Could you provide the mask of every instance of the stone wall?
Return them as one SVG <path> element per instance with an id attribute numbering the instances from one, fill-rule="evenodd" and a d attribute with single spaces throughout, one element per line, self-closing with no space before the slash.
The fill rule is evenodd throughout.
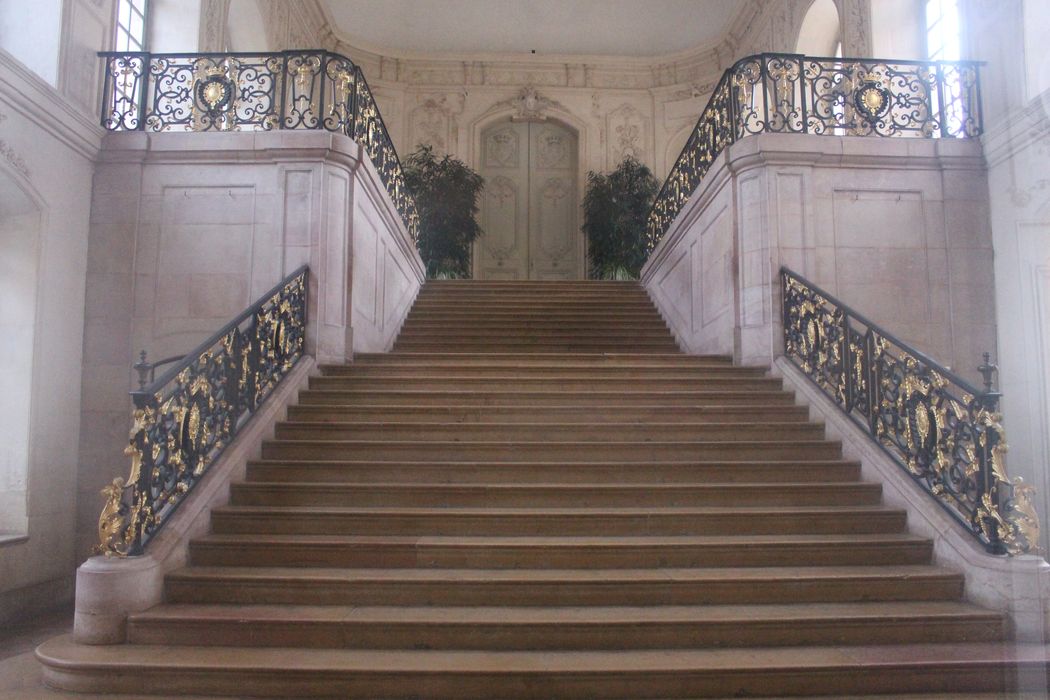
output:
<path id="1" fill-rule="evenodd" d="M 98 339 L 98 347 L 84 358 L 85 372 L 107 380 L 84 390 L 81 420 L 93 426 L 80 456 L 81 497 L 77 510 L 78 556 L 86 556 L 94 542 L 99 506 L 98 490 L 128 467 L 123 453 L 130 424 L 127 391 L 134 387 L 131 368 L 141 348 L 154 360 L 190 351 L 301 264 L 310 264 L 307 352 L 321 362 L 344 362 L 355 352 L 388 350 L 424 278 L 424 267 L 374 168 L 353 140 L 325 132 L 282 132 L 190 134 L 147 134 L 131 132 L 107 135 L 96 172 L 89 254 L 108 262 L 105 270 L 88 272 L 86 335 Z"/>
<path id="2" fill-rule="evenodd" d="M 718 160 L 643 269 L 643 281 L 684 346 L 691 352 L 731 352 L 742 363 L 768 365 L 781 349 L 778 270 L 782 264 L 803 275 L 894 334 L 977 383 L 981 352 L 995 348 L 994 288 L 987 188 L 979 144 L 974 141 L 911 139 L 868 139 L 770 134 L 747 138 L 731 146 Z"/>
<path id="3" fill-rule="evenodd" d="M 59 92 L 5 53 L 0 51 L 0 258 L 5 266 L 0 347 L 6 365 L 0 376 L 5 411 L 17 411 L 18 415 L 5 415 L 4 443 L 0 459 L 0 573 L 0 624 L 70 600 L 76 561 L 72 537 L 77 487 L 76 466 L 82 431 L 78 406 L 82 387 L 102 378 L 81 372 L 82 351 L 93 352 L 96 339 L 83 337 L 86 270 L 106 263 L 87 255 L 92 170 L 101 130 Z"/>

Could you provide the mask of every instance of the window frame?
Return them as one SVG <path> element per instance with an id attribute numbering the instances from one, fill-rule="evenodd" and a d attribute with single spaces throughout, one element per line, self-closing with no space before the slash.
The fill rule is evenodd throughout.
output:
<path id="1" fill-rule="evenodd" d="M 954 61 L 962 59 L 963 36 L 963 27 L 962 14 L 959 0 L 919 0 L 924 55 L 927 60 L 934 61 Z M 957 56 L 945 56 L 944 52 L 949 43 L 942 40 L 938 49 L 941 54 L 935 57 L 931 49 L 931 37 L 939 34 L 939 38 L 943 39 L 943 32 L 939 31 L 935 32 L 935 28 L 939 29 L 938 25 L 942 24 L 946 16 L 942 9 L 934 23 L 930 23 L 930 6 L 935 2 L 939 4 L 946 2 L 952 3 L 954 10 L 954 18 L 956 27 L 955 46 Z"/>
<path id="2" fill-rule="evenodd" d="M 113 29 L 112 38 L 114 50 L 123 53 L 135 53 L 148 51 L 148 40 L 149 0 L 117 0 L 114 4 Z M 128 11 L 129 25 L 135 23 L 129 20 L 137 16 L 141 24 L 141 37 L 135 37 L 132 33 L 131 26 L 126 26 L 122 21 L 125 7 Z"/>

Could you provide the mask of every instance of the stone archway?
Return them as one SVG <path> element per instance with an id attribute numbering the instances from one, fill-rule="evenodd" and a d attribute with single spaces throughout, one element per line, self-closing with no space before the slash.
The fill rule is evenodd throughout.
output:
<path id="1" fill-rule="evenodd" d="M 28 523 L 27 496 L 31 445 L 30 440 L 37 312 L 40 244 L 43 209 L 39 199 L 17 175 L 0 168 L 0 348 L 4 361 L 0 367 L 0 383 L 4 398 L 0 405 L 0 534 L 20 534 L 26 532 Z"/>

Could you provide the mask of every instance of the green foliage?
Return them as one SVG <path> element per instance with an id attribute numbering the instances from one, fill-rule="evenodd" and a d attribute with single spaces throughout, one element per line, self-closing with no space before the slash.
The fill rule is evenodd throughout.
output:
<path id="1" fill-rule="evenodd" d="M 475 218 L 479 210 L 478 201 L 483 185 L 483 178 L 461 161 L 448 155 L 438 159 L 431 146 L 420 146 L 403 163 L 406 187 L 414 198 L 420 220 L 418 247 L 430 278 L 465 278 L 470 276 L 470 260 L 471 244 L 483 233 Z"/>
<path id="2" fill-rule="evenodd" d="M 609 175 L 590 171 L 588 175 L 587 188 L 583 203 L 584 213 L 583 232 L 587 236 L 590 262 L 590 275 L 592 279 L 636 279 L 647 257 L 645 234 L 647 215 L 659 188 L 659 184 L 648 167 L 629 156 Z"/>

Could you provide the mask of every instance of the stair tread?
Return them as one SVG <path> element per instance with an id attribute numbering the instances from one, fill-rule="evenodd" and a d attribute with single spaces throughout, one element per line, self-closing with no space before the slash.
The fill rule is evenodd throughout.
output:
<path id="1" fill-rule="evenodd" d="M 516 450 L 547 452 L 554 451 L 575 452 L 591 450 L 608 451 L 613 448 L 617 450 L 682 451 L 727 450 L 747 453 L 757 450 L 769 451 L 776 448 L 805 450 L 811 448 L 821 452 L 840 451 L 839 441 L 818 438 L 808 439 L 780 439 L 762 440 L 743 435 L 738 439 L 716 436 L 706 438 L 699 436 L 688 439 L 663 438 L 648 440 L 627 436 L 614 441 L 598 436 L 568 440 L 547 440 L 522 438 L 485 440 L 472 436 L 468 439 L 437 439 L 432 437 L 376 439 L 348 437 L 277 438 L 264 440 L 263 447 L 268 453 L 278 451 L 283 453 L 307 446 L 323 450 L 351 450 L 389 452 L 418 450 L 428 446 L 434 454 L 422 458 L 428 461 L 443 451 L 456 450 L 464 453 L 474 450 L 481 451 L 512 452 Z M 438 461 L 448 462 L 453 461 L 446 458 Z"/>
<path id="2" fill-rule="evenodd" d="M 344 465 L 348 467 L 359 466 L 384 466 L 392 468 L 411 465 L 437 469 L 443 466 L 472 467 L 497 466 L 501 468 L 551 466 L 569 469 L 575 467 L 635 467 L 639 468 L 672 467 L 720 468 L 731 469 L 743 467 L 758 467 L 781 468 L 800 465 L 826 465 L 859 466 L 860 461 L 848 459 L 773 459 L 729 461 L 725 460 L 654 460 L 641 462 L 637 460 L 614 461 L 606 460 L 527 460 L 494 462 L 487 460 L 463 461 L 451 462 L 447 461 L 423 462 L 400 460 L 305 459 L 283 458 L 259 458 L 250 460 L 249 464 L 282 464 L 331 466 Z"/>
<path id="3" fill-rule="evenodd" d="M 246 669 L 341 673 L 449 673 L 486 671 L 490 673 L 537 674 L 561 673 L 576 676 L 589 673 L 620 674 L 635 672 L 661 673 L 738 670 L 756 673 L 785 669 L 844 669 L 862 667 L 919 669 L 931 665 L 973 669 L 974 664 L 1034 663 L 1042 665 L 1050 661 L 1050 649 L 1040 644 L 1002 643 L 971 643 L 904 645 L 752 648 L 743 653 L 738 649 L 702 649 L 575 651 L 372 650 L 196 647 L 154 645 L 125 645 L 91 646 L 74 644 L 68 634 L 43 643 L 36 655 L 53 667 L 70 669 L 84 666 L 105 665 L 148 673 L 150 669 L 180 668 L 184 673 L 192 669 Z"/>
<path id="4" fill-rule="evenodd" d="M 383 535 L 333 535 L 311 534 L 307 535 L 261 534 L 207 534 L 193 541 L 198 543 L 219 544 L 243 544 L 249 542 L 264 542 L 270 544 L 318 545 L 409 544 L 437 546 L 546 548 L 603 547 L 676 546 L 689 547 L 700 546 L 738 548 L 744 545 L 778 545 L 785 546 L 805 544 L 821 545 L 906 544 L 929 544 L 931 540 L 906 532 L 897 533 L 859 534 L 800 534 L 796 535 L 762 534 L 704 536 L 692 535 L 658 535 L 604 536 L 582 535 L 547 536 Z"/>
<path id="5" fill-rule="evenodd" d="M 257 489 L 294 490 L 302 489 L 319 490 L 335 489 L 344 490 L 403 490 L 482 491 L 507 491 L 556 489 L 573 491 L 578 490 L 591 492 L 602 491 L 664 490 L 674 492 L 691 489 L 715 490 L 730 489 L 746 491 L 761 490 L 779 493 L 786 490 L 840 489 L 881 490 L 881 484 L 873 482 L 845 481 L 753 483 L 749 482 L 685 482 L 659 483 L 622 481 L 615 483 L 555 482 L 499 483 L 464 484 L 444 482 L 369 482 L 365 484 L 348 484 L 344 482 L 298 482 L 253 481 L 249 482 L 238 482 L 236 486 Z M 639 510 L 652 511 L 648 507 Z"/>
<path id="6" fill-rule="evenodd" d="M 743 585 L 753 582 L 780 580 L 859 580 L 888 579 L 908 581 L 935 578 L 959 579 L 962 575 L 956 571 L 930 564 L 873 565 L 672 568 L 536 569 L 450 568 L 381 568 L 295 567 L 260 566 L 256 567 L 192 565 L 169 573 L 168 578 L 186 580 L 202 579 L 255 581 L 278 580 L 300 581 L 307 580 L 341 582 L 368 581 L 391 583 L 404 582 L 497 583 L 513 582 L 566 584 L 579 583 L 601 583 L 613 586 L 639 582 L 728 582 Z"/>
<path id="7" fill-rule="evenodd" d="M 283 426 L 324 430 L 336 430 L 350 428 L 359 429 L 414 428 L 425 427 L 429 429 L 464 429 L 463 422 L 441 422 L 423 423 L 404 421 L 339 421 L 287 420 L 280 422 Z M 717 429 L 722 430 L 757 427 L 772 429 L 779 428 L 797 429 L 800 425 L 799 421 L 760 420 L 762 421 L 737 421 L 722 423 L 680 423 L 644 426 L 651 430 Z M 524 424 L 530 430 L 569 428 L 576 430 L 585 430 L 591 428 L 615 429 L 638 428 L 639 423 L 627 422 L 564 423 L 546 422 Z M 486 430 L 496 431 L 500 429 L 521 429 L 523 424 L 494 422 L 482 424 Z M 824 428 L 824 424 L 819 421 L 806 421 L 801 424 L 816 429 Z"/>
<path id="8" fill-rule="evenodd" d="M 532 606 L 407 606 L 309 605 L 163 604 L 130 616 L 131 621 L 146 624 L 162 621 L 196 620 L 201 622 L 262 620 L 295 623 L 320 622 L 373 622 L 380 624 L 404 622 L 506 625 L 574 623 L 599 624 L 628 624 L 667 622 L 686 624 L 729 623 L 739 624 L 784 621 L 838 621 L 842 619 L 949 618 L 963 617 L 993 621 L 1003 619 L 1001 614 L 961 601 L 879 601 L 856 603 L 817 603 L 737 605 L 587 606 L 544 607 Z"/>
<path id="9" fill-rule="evenodd" d="M 677 506 L 631 507 L 586 506 L 574 507 L 498 507 L 452 506 L 415 507 L 409 506 L 289 506 L 223 505 L 216 507 L 216 511 L 227 513 L 264 513 L 279 515 L 306 513 L 340 515 L 388 515 L 411 516 L 442 515 L 459 517 L 472 516 L 507 517 L 576 516 L 582 518 L 625 516 L 658 516 L 709 515 L 744 513 L 751 515 L 770 514 L 785 516 L 822 513 L 841 514 L 902 514 L 904 509 L 878 505 L 755 506 L 745 505 L 686 507 Z"/>
<path id="10" fill-rule="evenodd" d="M 722 361 L 728 365 L 732 364 L 732 359 L 729 355 L 711 354 L 665 354 L 618 352 L 541 353 L 485 352 L 404 352 L 393 351 L 385 353 L 355 353 L 354 359 L 394 363 L 401 360 L 417 361 L 423 359 L 453 360 L 462 361 L 508 360 L 551 361 L 557 360 L 584 361 L 637 360 L 652 362 L 656 361 L 665 362 L 669 360 L 678 363 L 688 365 L 714 360 Z"/>

